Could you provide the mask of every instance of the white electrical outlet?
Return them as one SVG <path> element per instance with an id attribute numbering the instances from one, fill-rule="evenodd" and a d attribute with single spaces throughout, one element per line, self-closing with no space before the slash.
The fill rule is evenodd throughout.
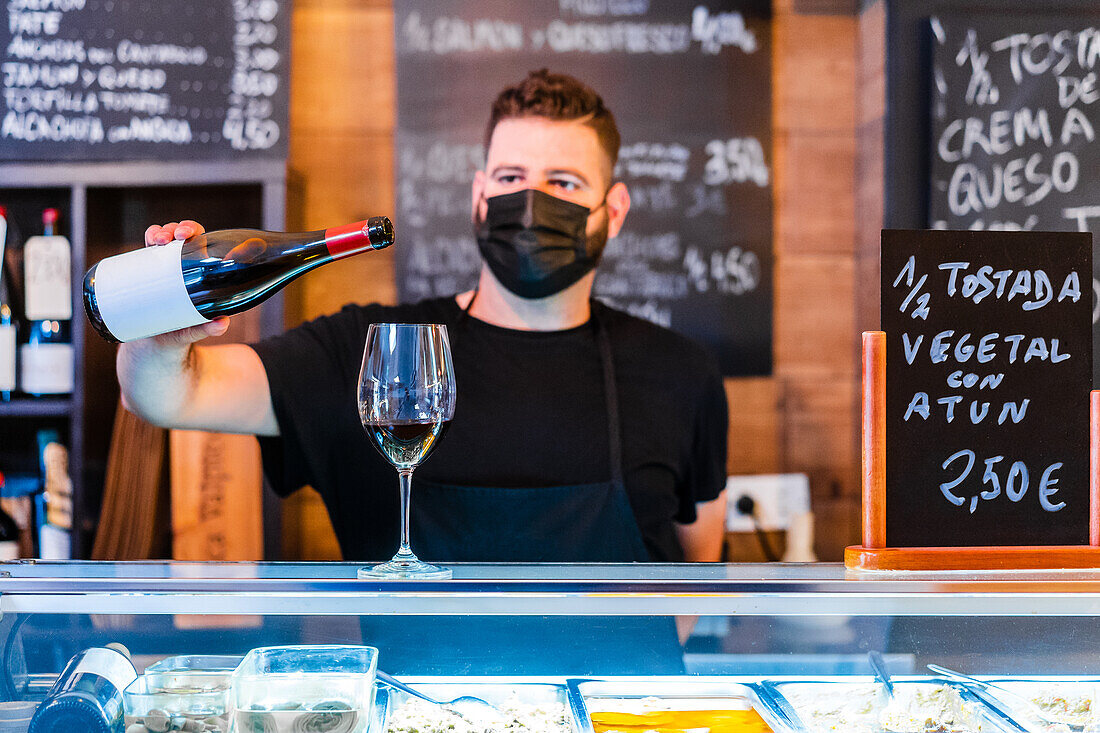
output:
<path id="1" fill-rule="evenodd" d="M 745 495 L 751 497 L 755 503 L 756 515 L 763 530 L 785 530 L 790 526 L 792 518 L 810 511 L 810 496 L 808 476 L 804 474 L 762 474 L 758 475 L 728 476 L 726 487 L 727 501 L 726 530 L 730 532 L 754 532 L 754 523 L 752 517 L 739 513 L 737 509 L 738 499 Z"/>

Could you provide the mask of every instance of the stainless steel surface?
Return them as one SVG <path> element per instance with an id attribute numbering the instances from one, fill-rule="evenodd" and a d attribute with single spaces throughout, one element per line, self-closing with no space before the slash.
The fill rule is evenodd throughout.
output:
<path id="1" fill-rule="evenodd" d="M 40 562 L 0 563 L 0 612 L 153 614 L 172 613 L 300 615 L 305 612 L 326 615 L 370 614 L 625 615 L 691 614 L 695 615 L 870 616 L 1100 616 L 1100 570 L 849 574 L 840 564 L 565 564 L 561 565 L 455 564 L 453 581 L 357 580 L 356 571 L 363 563 L 68 563 Z"/>
<path id="2" fill-rule="evenodd" d="M 752 681 L 734 682 L 727 679 L 699 677 L 690 679 L 680 678 L 651 678 L 621 679 L 571 680 L 569 684 L 570 693 L 579 699 L 578 724 L 582 733 L 593 733 L 594 729 L 591 719 L 590 701 L 599 699 L 638 700 L 648 697 L 663 699 L 692 699 L 741 700 L 745 706 L 754 709 L 775 733 L 783 733 L 796 730 L 787 718 L 776 715 L 774 710 L 763 701 L 758 686 Z M 714 709 L 724 709 L 717 704 Z"/>

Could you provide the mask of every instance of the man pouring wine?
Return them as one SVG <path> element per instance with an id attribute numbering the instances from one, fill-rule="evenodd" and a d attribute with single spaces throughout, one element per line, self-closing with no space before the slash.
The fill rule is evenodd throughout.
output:
<path id="1" fill-rule="evenodd" d="M 449 431 L 417 471 L 412 490 L 411 539 L 417 554 L 430 562 L 483 561 L 550 562 L 713 561 L 719 559 L 723 531 L 727 409 L 722 380 L 712 357 L 688 339 L 592 300 L 595 268 L 607 241 L 619 233 L 631 203 L 626 185 L 612 178 L 621 139 L 613 116 L 596 93 L 577 79 L 541 70 L 502 91 L 493 105 L 486 135 L 486 165 L 473 177 L 471 215 L 483 264 L 475 290 L 401 306 L 353 305 L 252 345 L 199 345 L 201 339 L 225 332 L 225 319 L 120 346 L 117 369 L 126 406 L 156 424 L 178 428 L 253 433 L 260 437 L 267 479 L 281 496 L 311 484 L 324 498 L 345 560 L 386 559 L 397 545 L 399 507 L 392 466 L 368 448 L 356 406 L 356 389 L 368 326 L 381 322 L 446 324 L 449 334 L 458 399 Z M 158 246 L 203 232 L 194 220 L 148 228 L 145 243 Z"/>

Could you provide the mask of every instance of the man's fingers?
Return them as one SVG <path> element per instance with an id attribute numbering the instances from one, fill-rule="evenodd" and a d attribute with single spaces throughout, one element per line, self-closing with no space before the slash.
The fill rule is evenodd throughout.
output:
<path id="1" fill-rule="evenodd" d="M 197 235 L 205 233 L 205 229 L 197 222 L 193 220 L 182 220 L 177 226 L 174 233 L 176 239 L 184 240 Z"/>
<path id="2" fill-rule="evenodd" d="M 145 242 L 146 246 L 151 246 L 167 244 L 171 239 L 171 234 L 166 231 L 165 227 L 157 225 L 151 225 L 145 232 Z"/>
<path id="3" fill-rule="evenodd" d="M 173 222 L 162 225 L 150 225 L 145 232 L 145 246 L 164 245 L 174 240 L 185 240 L 197 235 L 205 233 L 204 226 L 193 220 L 184 220 L 180 222 Z"/>

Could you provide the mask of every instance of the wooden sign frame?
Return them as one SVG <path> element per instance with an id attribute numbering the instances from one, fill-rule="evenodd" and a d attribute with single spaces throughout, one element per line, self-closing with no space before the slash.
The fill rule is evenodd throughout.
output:
<path id="1" fill-rule="evenodd" d="M 1089 545 L 937 547 L 886 547 L 886 334 L 882 330 L 862 333 L 862 545 L 845 549 L 845 566 L 851 570 L 878 571 L 896 570 L 919 571 L 950 570 L 1066 569 L 1100 568 L 1100 390 L 1090 392 Z"/>

